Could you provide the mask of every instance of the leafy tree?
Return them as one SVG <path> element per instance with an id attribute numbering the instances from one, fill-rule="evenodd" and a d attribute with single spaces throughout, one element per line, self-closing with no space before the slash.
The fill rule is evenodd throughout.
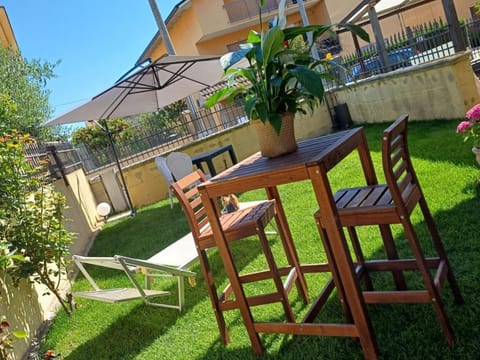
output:
<path id="1" fill-rule="evenodd" d="M 20 53 L 17 53 L 10 48 L 4 48 L 0 47 L 0 93 L 7 94 L 12 101 L 16 104 L 17 110 L 16 116 L 11 116 L 5 119 L 7 127 L 14 128 L 23 133 L 29 133 L 38 138 L 51 138 L 56 131 L 51 128 L 45 128 L 39 126 L 51 117 L 52 110 L 49 104 L 49 96 L 50 92 L 46 87 L 47 80 L 55 77 L 53 70 L 57 64 L 53 64 L 35 59 L 30 61 L 22 57 Z"/>
<path id="2" fill-rule="evenodd" d="M 86 127 L 79 128 L 73 131 L 72 136 L 72 144 L 77 145 L 83 143 L 92 150 L 102 150 L 109 146 L 109 141 L 108 136 L 105 130 L 105 120 L 99 120 L 99 126 L 96 124 L 92 124 Z M 114 141 L 133 139 L 133 135 L 131 130 L 131 126 L 126 120 L 118 118 L 119 119 L 112 119 L 108 120 L 108 128 L 113 137 Z"/>
<path id="3" fill-rule="evenodd" d="M 46 183 L 45 177 L 30 165 L 29 160 L 25 156 L 25 146 L 34 141 L 29 135 L 8 128 L 3 124 L 12 124 L 11 118 L 16 116 L 16 106 L 6 95 L 0 95 L 0 263 L 3 267 L 0 271 L 9 273 L 15 285 L 19 283 L 21 279 L 29 279 L 45 285 L 57 298 L 67 313 L 72 313 L 66 301 L 60 294 L 60 278 L 67 273 L 67 265 L 65 258 L 69 253 L 69 246 L 72 242 L 74 234 L 67 231 L 64 225 L 65 218 L 63 212 L 66 206 L 66 200 L 64 195 L 55 191 L 52 185 Z"/>
<path id="4" fill-rule="evenodd" d="M 115 141 L 127 141 L 135 139 L 137 135 L 136 127 L 139 126 L 142 130 L 146 128 L 161 132 L 173 127 L 176 120 L 187 107 L 184 100 L 180 100 L 155 112 L 143 114 L 129 119 L 128 121 L 120 118 L 108 120 L 108 127 Z M 100 126 L 96 125 L 78 128 L 72 132 L 72 143 L 76 145 L 83 143 L 88 146 L 91 150 L 102 150 L 110 145 L 107 134 L 104 129 L 104 120 L 99 121 Z"/>
<path id="5" fill-rule="evenodd" d="M 142 122 L 147 123 L 152 127 L 150 128 L 157 130 L 162 131 L 166 129 L 171 128 L 175 121 L 187 107 L 185 100 L 182 99 L 161 109 L 157 111 L 152 113 L 144 114 L 141 116 Z"/>

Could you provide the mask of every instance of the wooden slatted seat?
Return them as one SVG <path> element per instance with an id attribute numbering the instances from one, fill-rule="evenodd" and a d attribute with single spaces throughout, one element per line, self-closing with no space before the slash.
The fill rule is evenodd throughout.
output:
<path id="1" fill-rule="evenodd" d="M 415 270 L 420 273 L 424 284 L 424 290 L 408 290 L 402 276 L 395 291 L 375 291 L 371 287 L 362 292 L 366 303 L 432 303 L 447 341 L 450 345 L 454 339 L 453 331 L 444 309 L 440 293 L 445 281 L 448 280 L 456 302 L 462 303 L 462 297 L 438 231 L 422 191 L 410 158 L 407 141 L 407 131 L 408 115 L 402 115 L 384 131 L 382 142 L 382 158 L 386 184 L 371 185 L 338 190 L 334 195 L 339 220 L 342 226 L 347 227 L 353 244 L 361 259 L 359 263 L 360 273 L 368 276 L 369 271 L 392 271 L 397 275 L 406 270 Z M 385 244 L 394 247 L 389 224 L 402 224 L 413 257 L 406 259 L 395 259 L 397 250 L 393 249 L 395 256 L 385 260 L 364 260 L 355 228 L 359 226 L 380 225 Z M 419 206 L 431 239 L 438 256 L 426 258 L 421 247 L 416 231 L 410 217 L 416 207 Z M 323 224 L 327 221 L 319 210 L 315 215 L 323 241 L 329 243 Z M 436 273 L 432 278 L 431 269 Z"/>
<path id="2" fill-rule="evenodd" d="M 254 294 L 247 296 L 243 288 L 236 294 L 229 283 L 219 294 L 214 280 L 215 276 L 212 271 L 206 251 L 217 246 L 196 185 L 208 180 L 200 169 L 172 184 L 173 190 L 184 210 L 196 243 L 202 270 L 216 318 L 223 344 L 227 344 L 230 340 L 223 313 L 225 311 L 236 309 L 243 311 L 251 311 L 248 307 L 274 303 L 281 303 L 287 322 L 294 322 L 295 318 L 288 298 L 288 294 L 297 280 L 300 270 L 290 265 L 278 267 L 270 248 L 265 232 L 265 226 L 276 216 L 274 199 L 254 203 L 249 207 L 242 207 L 238 210 L 230 213 L 222 214 L 218 210 L 218 215 L 223 233 L 229 243 L 251 236 L 257 236 L 267 263 L 268 269 L 250 273 L 240 273 L 236 267 L 225 269 L 231 282 L 233 276 L 242 285 L 258 281 L 273 281 L 274 291 L 269 293 Z M 259 354 L 264 350 L 259 345 L 258 330 L 253 324 L 245 324 L 255 352 Z M 248 304 L 246 308 L 241 305 L 244 303 Z"/>

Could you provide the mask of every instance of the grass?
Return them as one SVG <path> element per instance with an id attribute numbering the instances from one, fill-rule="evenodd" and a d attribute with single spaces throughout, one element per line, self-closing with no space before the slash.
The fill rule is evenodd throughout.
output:
<path id="1" fill-rule="evenodd" d="M 431 305 L 394 304 L 368 305 L 368 309 L 376 335 L 381 359 L 475 359 L 480 353 L 480 310 L 478 306 L 480 241 L 478 211 L 480 204 L 479 187 L 480 169 L 469 147 L 455 133 L 456 121 L 411 122 L 409 130 L 410 149 L 416 170 L 453 266 L 465 301 L 463 305 L 455 305 L 448 284 L 441 295 L 456 335 L 455 346 L 449 347 L 445 342 Z M 53 349 L 67 359 L 334 359 L 364 359 L 360 345 L 349 338 L 334 337 L 292 336 L 268 334 L 261 335 L 266 351 L 264 356 L 258 357 L 253 354 L 239 311 L 226 312 L 226 318 L 232 341 L 227 347 L 220 342 L 216 324 L 199 266 L 195 264 L 192 269 L 198 273 L 195 287 L 186 286 L 187 305 L 184 312 L 149 307 L 138 301 L 112 305 L 88 300 L 77 299 L 78 308 L 71 318 L 60 312 L 54 320 L 42 349 Z M 107 256 L 119 254 L 145 258 L 160 250 L 189 231 L 185 217 L 177 204 L 172 211 L 166 200 L 139 210 L 136 218 L 128 218 L 107 224 L 97 238 L 90 252 L 91 256 Z M 279 187 L 301 262 L 317 262 L 325 259 L 313 218 L 313 214 L 317 207 L 308 181 Z M 351 155 L 329 174 L 333 188 L 363 184 L 357 155 Z M 253 239 L 235 243 L 241 266 L 248 269 L 260 266 L 261 258 Z M 371 152 L 379 178 L 383 180 L 380 164 L 380 136 L 386 124 L 365 125 Z M 366 258 L 376 258 L 383 256 L 376 228 L 364 228 L 360 234 Z M 332 296 L 316 320 L 326 322 L 343 322 L 342 312 L 336 297 Z M 119 272 L 99 269 L 93 273 L 106 286 L 128 286 Z M 326 274 L 308 274 L 307 280 L 312 298 L 321 289 L 326 278 Z M 279 308 L 273 305 L 255 308 L 255 316 L 269 318 L 280 316 Z M 227 281 L 217 254 L 214 250 L 210 254 L 213 269 L 222 284 Z M 293 290 L 290 298 L 299 319 L 307 308 Z M 401 231 L 395 226 L 394 232 L 401 254 L 410 256 Z M 390 276 L 375 276 L 374 283 L 386 288 L 393 286 Z M 240 195 L 242 200 L 251 200 L 265 196 L 261 190 Z M 74 291 L 87 289 L 88 285 L 83 277 L 79 276 L 74 284 Z M 420 234 L 425 233 L 421 219 L 416 213 L 415 224 Z M 272 239 L 273 252 L 280 252 L 280 240 Z M 418 286 L 418 278 L 412 274 L 408 281 L 410 286 Z M 425 252 L 430 253 L 430 242 L 424 241 Z M 174 292 L 174 284 L 166 284 Z"/>

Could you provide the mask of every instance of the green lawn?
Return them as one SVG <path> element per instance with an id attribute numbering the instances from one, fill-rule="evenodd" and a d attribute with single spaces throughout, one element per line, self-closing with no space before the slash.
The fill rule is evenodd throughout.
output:
<path id="1" fill-rule="evenodd" d="M 480 169 L 469 146 L 454 132 L 458 121 L 432 121 L 428 122 L 411 122 L 409 126 L 409 140 L 411 155 L 426 197 L 443 239 L 466 303 L 457 306 L 447 285 L 444 289 L 442 297 L 456 335 L 456 344 L 452 348 L 446 344 L 431 305 L 369 305 L 368 310 L 371 317 L 382 359 L 478 359 L 480 352 L 480 334 L 478 296 L 480 292 L 480 238 L 478 210 L 480 206 L 479 187 Z M 112 305 L 88 300 L 77 299 L 78 308 L 71 318 L 60 312 L 52 325 L 42 349 L 53 349 L 67 359 L 347 359 L 363 359 L 363 354 L 359 344 L 349 338 L 329 337 L 307 337 L 265 334 L 260 335 L 267 351 L 263 357 L 254 356 L 238 310 L 227 312 L 226 317 L 232 341 L 227 347 L 220 342 L 216 324 L 199 266 L 195 264 L 192 269 L 198 273 L 196 287 L 186 286 L 186 309 L 181 314 L 174 310 L 147 307 L 140 301 Z M 97 238 L 90 252 L 91 256 L 107 256 L 119 254 L 146 259 L 190 230 L 177 202 L 172 211 L 167 200 L 139 210 L 136 218 L 127 218 L 107 224 Z M 306 263 L 324 261 L 325 257 L 312 215 L 317 208 L 309 182 L 281 186 L 280 191 L 301 261 Z M 333 187 L 362 184 L 358 156 L 352 155 L 329 174 Z M 236 251 L 244 268 L 255 268 L 262 261 L 254 239 L 235 243 Z M 383 178 L 380 166 L 380 135 L 387 124 L 365 125 L 373 158 L 379 179 Z M 366 258 L 384 257 L 376 228 L 365 228 L 360 233 Z M 326 322 L 343 321 L 341 309 L 334 293 L 317 319 Z M 101 269 L 93 273 L 105 286 L 127 286 L 124 277 L 118 272 Z M 322 287 L 326 278 L 326 274 L 308 274 L 307 280 L 312 298 Z M 282 313 L 277 305 L 258 307 L 254 313 L 261 317 L 275 317 Z M 214 271 L 224 285 L 226 281 L 218 255 L 214 250 L 210 255 Z M 295 311 L 300 319 L 307 309 L 294 291 L 289 295 Z M 387 288 L 393 287 L 390 276 L 378 274 L 374 279 L 375 285 Z M 395 226 L 396 241 L 402 254 L 410 256 L 402 234 Z M 241 200 L 251 200 L 265 196 L 259 191 L 240 195 Z M 86 289 L 88 285 L 80 275 L 74 285 L 74 290 Z M 273 251 L 280 253 L 280 240 L 272 238 Z M 424 232 L 421 219 L 417 216 L 416 225 L 420 234 Z M 407 278 L 412 287 L 419 282 L 413 274 Z M 425 240 L 425 252 L 430 253 L 431 245 Z M 175 292 L 173 282 L 166 286 Z"/>

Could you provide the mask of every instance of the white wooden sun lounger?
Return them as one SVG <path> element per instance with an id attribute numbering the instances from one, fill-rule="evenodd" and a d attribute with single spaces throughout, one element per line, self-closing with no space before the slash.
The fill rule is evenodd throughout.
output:
<path id="1" fill-rule="evenodd" d="M 184 281 L 185 277 L 193 278 L 196 274 L 188 270 L 192 263 L 196 261 L 198 255 L 192 234 L 189 233 L 148 259 L 144 260 L 118 255 L 111 257 L 89 257 L 74 255 L 73 260 L 94 290 L 75 292 L 73 296 L 113 303 L 138 299 L 143 299 L 146 304 L 154 306 L 177 309 L 181 311 L 184 305 Z M 101 289 L 86 269 L 84 264 L 88 264 L 120 270 L 124 271 L 126 275 L 130 280 L 133 286 L 132 288 Z M 170 295 L 170 291 L 154 290 L 150 289 L 151 281 L 153 277 L 176 277 L 178 282 L 178 303 L 172 305 L 150 300 L 151 298 Z M 138 272 L 145 274 L 145 286 L 140 284 L 135 275 Z"/>

